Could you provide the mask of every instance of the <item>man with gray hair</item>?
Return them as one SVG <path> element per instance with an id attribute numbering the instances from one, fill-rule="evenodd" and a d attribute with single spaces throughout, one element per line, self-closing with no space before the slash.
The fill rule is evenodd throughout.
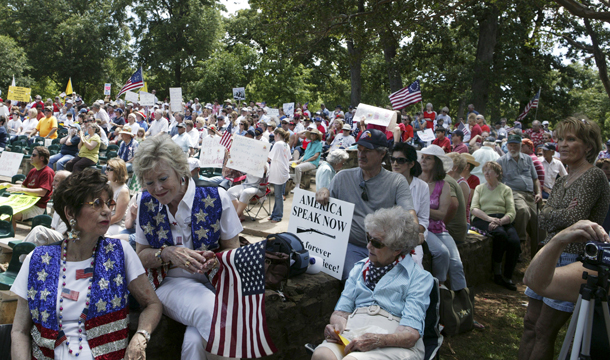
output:
<path id="1" fill-rule="evenodd" d="M 349 157 L 346 151 L 342 149 L 337 149 L 330 152 L 327 157 L 325 161 L 321 161 L 319 166 L 316 172 L 316 188 L 329 188 L 331 181 L 339 170 L 343 167 L 344 163 Z"/>
<path id="2" fill-rule="evenodd" d="M 398 205 L 409 212 L 417 223 L 417 216 L 414 210 L 409 184 L 403 175 L 385 170 L 381 164 L 387 153 L 387 137 L 382 131 L 375 129 L 367 129 L 362 134 L 358 142 L 358 167 L 341 171 L 331 180 L 329 188 L 318 187 L 315 200 L 324 205 L 330 197 L 355 204 L 342 279 L 347 279 L 354 264 L 368 256 L 367 239 L 363 218 L 379 209 L 392 207 Z"/>
<path id="3" fill-rule="evenodd" d="M 535 149 L 540 145 L 544 144 L 544 140 L 543 136 L 545 132 L 541 125 L 541 122 L 537 120 L 532 121 L 532 126 L 531 128 L 526 130 L 525 133 L 532 141 L 534 145 L 534 149 Z"/>
<path id="4" fill-rule="evenodd" d="M 100 104 L 96 102 L 92 106 L 92 110 L 94 113 L 94 119 L 102 121 L 98 124 L 108 133 L 109 132 L 111 127 L 110 118 L 108 114 L 105 109 L 102 108 Z"/>
<path id="5" fill-rule="evenodd" d="M 151 122 L 148 131 L 146 132 L 146 136 L 156 136 L 163 133 L 167 133 L 169 130 L 169 125 L 168 120 L 163 117 L 163 111 L 157 108 L 154 112 L 154 118 Z"/>

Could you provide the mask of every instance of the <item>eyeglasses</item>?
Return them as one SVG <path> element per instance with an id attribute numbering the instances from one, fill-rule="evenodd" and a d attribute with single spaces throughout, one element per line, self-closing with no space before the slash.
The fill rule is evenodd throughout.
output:
<path id="1" fill-rule="evenodd" d="M 391 156 L 390 159 L 392 163 L 396 162 L 398 164 L 402 165 L 410 161 L 406 158 L 400 157 L 395 157 Z"/>
<path id="2" fill-rule="evenodd" d="M 32 153 L 31 158 L 36 157 L 39 155 L 36 153 Z"/>
<path id="3" fill-rule="evenodd" d="M 105 203 L 100 198 L 96 198 L 96 199 L 90 202 L 83 203 L 91 206 L 96 210 L 100 210 L 103 206 L 103 204 L 106 204 L 110 210 L 113 210 L 116 205 L 116 202 L 112 199 L 107 200 Z"/>
<path id="4" fill-rule="evenodd" d="M 366 189 L 366 185 L 365 181 L 362 181 L 359 185 L 362 190 L 361 197 L 363 201 L 369 201 L 368 195 Z"/>
<path id="5" fill-rule="evenodd" d="M 371 243 L 372 246 L 377 249 L 381 249 L 385 247 L 381 240 L 374 238 L 369 235 L 369 233 L 366 233 L 366 235 L 368 243 Z"/>
<path id="6" fill-rule="evenodd" d="M 115 171 L 113 170 L 115 169 L 111 167 L 107 167 L 106 170 L 106 171 L 111 172 Z"/>

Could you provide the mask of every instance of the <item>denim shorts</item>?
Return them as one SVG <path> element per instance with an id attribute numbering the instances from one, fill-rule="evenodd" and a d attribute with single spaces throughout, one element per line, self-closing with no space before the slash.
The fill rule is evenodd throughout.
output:
<path id="1" fill-rule="evenodd" d="M 570 313 L 573 312 L 575 304 L 571 302 L 556 300 L 544 297 L 537 294 L 532 290 L 528 287 L 524 293 L 529 297 L 538 300 L 542 300 L 546 305 L 556 310 Z M 568 265 L 577 261 L 578 254 L 562 253 L 557 263 L 556 267 L 560 267 Z"/>

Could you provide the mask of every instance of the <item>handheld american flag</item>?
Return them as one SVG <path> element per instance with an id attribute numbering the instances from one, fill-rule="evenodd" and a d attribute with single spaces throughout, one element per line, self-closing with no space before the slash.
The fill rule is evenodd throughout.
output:
<path id="1" fill-rule="evenodd" d="M 234 358 L 257 358 L 270 355 L 277 351 L 267 331 L 264 301 L 265 285 L 265 271 L 264 267 L 266 240 L 217 254 L 220 264 L 220 268 L 213 280 L 216 291 L 216 298 L 212 323 L 206 351 L 216 355 Z"/>
<path id="2" fill-rule="evenodd" d="M 421 94 L 421 90 L 419 80 L 417 80 L 411 84 L 411 85 L 393 93 L 389 96 L 393 109 L 398 110 L 421 101 L 422 99 Z"/>
<path id="3" fill-rule="evenodd" d="M 123 94 L 127 92 L 129 90 L 140 88 L 144 86 L 142 67 L 140 67 L 129 79 L 126 83 L 121 89 L 117 96 L 117 99 Z"/>
<path id="4" fill-rule="evenodd" d="M 540 88 L 538 92 L 535 96 L 525 107 L 522 113 L 518 116 L 516 120 L 523 120 L 527 115 L 531 109 L 539 107 L 538 106 L 540 93 L 541 89 Z"/>
<path id="5" fill-rule="evenodd" d="M 220 140 L 220 144 L 226 148 L 228 150 L 232 149 L 231 148 L 232 142 L 232 135 L 230 130 L 228 128 L 224 133 Z"/>

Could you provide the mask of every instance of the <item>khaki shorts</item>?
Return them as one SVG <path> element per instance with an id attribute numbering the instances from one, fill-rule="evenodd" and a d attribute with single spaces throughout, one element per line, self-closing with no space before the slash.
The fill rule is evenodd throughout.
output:
<path id="1" fill-rule="evenodd" d="M 22 220 L 22 221 L 30 219 L 36 217 L 36 216 L 44 214 L 45 209 L 34 205 L 34 206 L 21 212 Z"/>
<path id="2" fill-rule="evenodd" d="M 348 355 L 359 360 L 420 360 L 424 358 L 425 350 L 421 336 L 414 346 L 410 349 L 395 347 L 379 348 L 364 352 L 352 352 Z M 369 326 L 377 326 L 387 330 L 389 334 L 394 333 L 399 324 L 400 319 L 398 317 L 391 320 L 384 316 L 380 315 L 371 315 L 364 313 L 350 314 L 347 323 L 346 328 L 343 334 L 345 337 L 350 331 Z M 344 346 L 325 341 L 315 349 L 324 347 L 332 351 L 336 358 L 340 360 L 347 356 L 343 353 Z"/>

